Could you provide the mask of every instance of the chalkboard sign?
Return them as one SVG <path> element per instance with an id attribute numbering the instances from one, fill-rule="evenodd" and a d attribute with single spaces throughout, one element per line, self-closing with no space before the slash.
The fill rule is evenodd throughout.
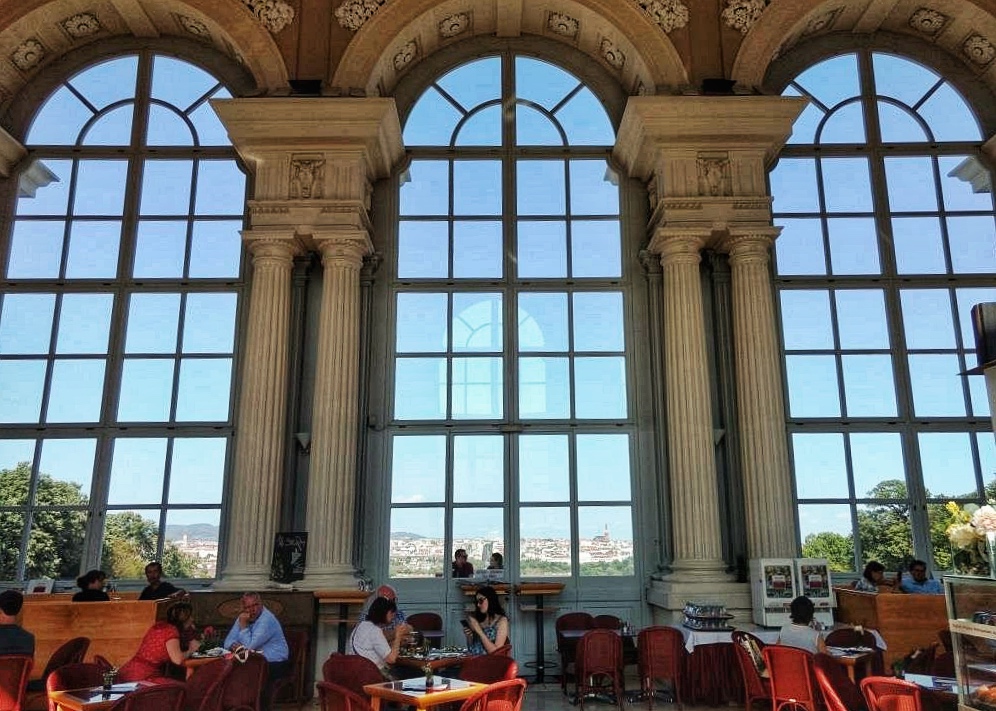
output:
<path id="1" fill-rule="evenodd" d="M 275 582 L 287 584 L 303 579 L 305 567 L 308 532 L 278 532 L 276 536 L 271 567 L 270 579 Z"/>

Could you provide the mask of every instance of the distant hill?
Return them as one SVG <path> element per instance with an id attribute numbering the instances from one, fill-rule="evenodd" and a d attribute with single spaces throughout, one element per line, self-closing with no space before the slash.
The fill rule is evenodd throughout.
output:
<path id="1" fill-rule="evenodd" d="M 208 540 L 217 541 L 219 534 L 219 527 L 211 524 L 201 524 L 177 525 L 167 525 L 165 532 L 166 540 L 179 540 L 185 535 L 191 540 Z"/>
<path id="2" fill-rule="evenodd" d="M 417 534 L 406 532 L 391 532 L 389 537 L 393 540 L 420 540 L 428 537 Z"/>

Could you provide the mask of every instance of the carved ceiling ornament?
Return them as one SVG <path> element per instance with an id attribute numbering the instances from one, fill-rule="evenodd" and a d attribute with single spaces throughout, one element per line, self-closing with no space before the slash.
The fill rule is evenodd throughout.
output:
<path id="1" fill-rule="evenodd" d="M 721 14 L 727 26 L 744 34 L 748 32 L 759 18 L 767 6 L 767 0 L 727 0 L 727 5 Z"/>
<path id="2" fill-rule="evenodd" d="M 67 18 L 61 21 L 60 25 L 69 36 L 74 39 L 79 39 L 90 36 L 99 32 L 102 28 L 100 22 L 94 14 L 90 13 L 78 13 Z"/>
<path id="3" fill-rule="evenodd" d="M 600 54 L 607 64 L 617 71 L 621 71 L 625 65 L 626 61 L 626 55 L 610 38 L 602 38 L 600 45 Z"/>
<path id="4" fill-rule="evenodd" d="M 299 199 L 303 200 L 322 199 L 324 191 L 325 157 L 321 154 L 293 154 L 291 157 L 289 183 L 289 193 L 290 199 Z"/>
<path id="5" fill-rule="evenodd" d="M 730 162 L 728 153 L 699 153 L 697 158 L 698 182 L 699 195 L 715 197 L 728 196 L 732 195 Z"/>
<path id="6" fill-rule="evenodd" d="M 415 61 L 419 54 L 417 41 L 410 40 L 394 55 L 393 64 L 396 71 L 400 72 Z"/>
<path id="7" fill-rule="evenodd" d="M 836 7 L 811 19 L 807 24 L 802 34 L 807 36 L 831 30 L 837 18 L 843 10 L 843 7 Z"/>
<path id="8" fill-rule="evenodd" d="M 688 9 L 681 0 L 636 0 L 640 6 L 665 33 L 669 33 L 677 28 L 681 28 L 687 25 L 689 18 L 689 13 Z"/>
<path id="9" fill-rule="evenodd" d="M 909 26 L 922 34 L 933 37 L 939 34 L 951 19 L 948 16 L 931 8 L 921 7 L 914 12 L 910 17 L 908 22 Z"/>
<path id="10" fill-rule="evenodd" d="M 978 34 L 972 34 L 962 43 L 962 51 L 969 61 L 980 67 L 988 65 L 996 56 L 996 47 L 986 38 Z"/>
<path id="11" fill-rule="evenodd" d="M 176 14 L 175 17 L 179 25 L 188 33 L 200 39 L 210 39 L 210 33 L 206 24 L 195 18 L 186 15 Z"/>
<path id="12" fill-rule="evenodd" d="M 549 12 L 547 19 L 547 28 L 555 34 L 566 37 L 573 40 L 577 38 L 580 28 L 580 24 L 578 20 L 562 12 Z"/>
<path id="13" fill-rule="evenodd" d="M 282 0 L 242 0 L 253 13 L 263 27 L 273 34 L 277 34 L 293 21 L 295 14 L 294 8 Z"/>
<path id="14" fill-rule="evenodd" d="M 468 30 L 471 25 L 471 14 L 468 12 L 461 12 L 446 17 L 438 23 L 438 30 L 441 37 L 447 39 L 457 36 Z"/>
<path id="15" fill-rule="evenodd" d="M 387 0 L 345 0 L 335 11 L 335 15 L 341 27 L 352 31 L 358 31 L 380 8 Z"/>
<path id="16" fill-rule="evenodd" d="M 37 38 L 30 38 L 19 45 L 10 56 L 11 60 L 16 67 L 23 72 L 29 71 L 35 68 L 47 54 L 45 47 Z"/>

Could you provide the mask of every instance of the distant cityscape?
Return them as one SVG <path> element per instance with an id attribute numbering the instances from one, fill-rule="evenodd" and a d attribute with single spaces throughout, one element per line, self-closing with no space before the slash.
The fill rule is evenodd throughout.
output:
<path id="1" fill-rule="evenodd" d="M 194 578 L 215 578 L 217 570 L 219 527 L 208 524 L 194 524 L 185 526 L 167 525 L 165 533 L 166 541 L 173 544 L 179 552 L 186 553 L 197 560 Z"/>

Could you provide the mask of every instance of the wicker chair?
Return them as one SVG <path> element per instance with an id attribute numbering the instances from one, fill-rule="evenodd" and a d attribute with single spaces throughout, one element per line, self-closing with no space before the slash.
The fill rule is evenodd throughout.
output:
<path id="1" fill-rule="evenodd" d="M 521 711 L 523 697 L 526 687 L 526 683 L 522 678 L 498 682 L 490 685 L 483 690 L 468 698 L 461 707 L 459 711 Z"/>
<path id="2" fill-rule="evenodd" d="M 186 682 L 186 698 L 184 707 L 188 711 L 222 711 L 225 688 L 228 678 L 232 671 L 234 663 L 231 659 L 220 659 L 197 667 Z"/>
<path id="3" fill-rule="evenodd" d="M 660 680 L 669 680 L 678 709 L 683 707 L 682 696 L 682 681 L 684 677 L 687 653 L 682 635 L 675 627 L 653 626 L 642 629 L 637 637 L 638 663 L 638 671 L 643 695 L 648 699 L 648 707 L 652 709 L 657 691 L 656 682 Z"/>
<path id="4" fill-rule="evenodd" d="M 100 665 L 93 663 L 81 663 L 66 664 L 54 670 L 49 674 L 46 680 L 46 692 L 87 688 L 101 685 L 103 680 L 103 670 Z M 49 711 L 59 711 L 56 703 L 49 699 L 48 704 Z"/>
<path id="5" fill-rule="evenodd" d="M 157 711 L 182 711 L 185 695 L 185 683 L 173 681 L 164 681 L 157 684 L 143 687 L 124 696 L 110 707 L 107 711 L 149 711 L 153 709 Z"/>
<path id="6" fill-rule="evenodd" d="M 577 701 L 583 711 L 585 696 L 591 694 L 610 694 L 615 697 L 615 701 L 621 710 L 623 701 L 622 646 L 620 635 L 613 631 L 604 629 L 593 629 L 585 633 L 578 644 L 575 660 L 575 685 Z"/>
<path id="7" fill-rule="evenodd" d="M 463 663 L 458 676 L 463 680 L 486 684 L 490 684 L 516 678 L 518 673 L 518 664 L 512 657 L 497 655 L 479 655 L 470 658 Z"/>
<path id="8" fill-rule="evenodd" d="M 859 688 L 850 678 L 844 668 L 828 654 L 820 653 L 814 656 L 814 669 L 817 685 L 823 696 L 824 701 L 828 711 L 867 711 L 867 706 Z"/>
<path id="9" fill-rule="evenodd" d="M 605 629 L 618 630 L 621 626 L 621 621 L 619 617 L 609 614 L 600 614 L 593 617 L 593 627 L 597 629 Z"/>
<path id="10" fill-rule="evenodd" d="M 28 679 L 33 663 L 32 657 L 27 655 L 0 655 L 0 711 L 21 711 Z"/>
<path id="11" fill-rule="evenodd" d="M 770 680 L 761 674 L 767 674 L 762 654 L 765 647 L 765 643 L 755 636 L 745 631 L 737 630 L 731 633 L 736 657 L 744 683 L 746 706 L 746 711 L 752 711 L 754 704 L 758 701 L 771 702 Z"/>
<path id="12" fill-rule="evenodd" d="M 573 669 L 578 639 L 568 639 L 563 636 L 563 632 L 569 630 L 589 630 L 594 628 L 594 618 L 588 612 L 570 612 L 556 618 L 555 627 L 557 638 L 557 646 L 561 661 L 561 683 L 562 691 L 566 696 L 568 675 Z"/>
<path id="13" fill-rule="evenodd" d="M 779 711 L 784 708 L 819 711 L 819 697 L 814 681 L 813 655 L 808 651 L 789 646 L 777 645 L 770 645 L 764 648 L 762 654 L 770 676 L 772 705 L 774 711 Z"/>
<path id="14" fill-rule="evenodd" d="M 371 711 L 371 706 L 367 698 L 356 693 L 348 688 L 326 681 L 318 681 L 316 685 L 322 711 Z"/>
<path id="15" fill-rule="evenodd" d="M 222 692 L 222 707 L 224 711 L 260 711 L 262 707 L 262 695 L 268 679 L 268 663 L 263 655 L 256 653 L 250 653 L 245 662 L 235 662 L 228 676 Z"/>
<path id="16" fill-rule="evenodd" d="M 922 711 L 921 688 L 915 684 L 891 677 L 867 677 L 861 681 L 861 690 L 867 703 L 869 711 Z"/>
<path id="17" fill-rule="evenodd" d="M 368 684 L 384 682 L 384 678 L 377 666 L 371 660 L 359 655 L 349 655 L 338 653 L 332 653 L 324 663 L 322 669 L 323 681 L 343 687 L 363 697 L 369 699 L 363 687 Z"/>
<path id="18" fill-rule="evenodd" d="M 28 691 L 45 693 L 47 676 L 57 668 L 70 664 L 83 662 L 85 656 L 90 644 L 90 639 L 86 637 L 76 637 L 65 642 L 52 653 L 39 679 L 33 680 L 28 684 Z"/>

